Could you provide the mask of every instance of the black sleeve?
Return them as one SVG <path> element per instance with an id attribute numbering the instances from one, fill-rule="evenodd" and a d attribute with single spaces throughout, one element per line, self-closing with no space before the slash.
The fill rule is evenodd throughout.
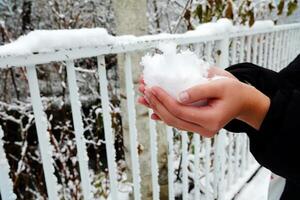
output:
<path id="1" fill-rule="evenodd" d="M 237 64 L 229 67 L 226 70 L 233 74 L 236 77 L 241 81 L 250 84 L 265 94 L 269 97 L 272 98 L 279 87 L 278 83 L 279 83 L 279 74 L 271 70 L 260 67 L 251 63 L 240 63 L 242 64 Z M 235 132 L 251 132 L 255 130 L 250 126 L 243 122 L 238 120 L 233 120 L 227 124 L 224 128 L 230 131 Z"/>
<path id="2" fill-rule="evenodd" d="M 246 132 L 250 139 L 250 150 L 260 164 L 268 168 L 275 173 L 288 179 L 300 187 L 300 158 L 300 85 L 300 56 L 298 56 L 291 64 L 278 73 L 254 65 L 249 63 L 245 63 L 232 66 L 226 69 L 242 81 L 249 83 L 268 96 L 271 100 L 270 107 L 259 131 L 257 131 L 246 124 L 236 120 L 232 120 L 225 128 L 228 130 L 238 132 Z"/>

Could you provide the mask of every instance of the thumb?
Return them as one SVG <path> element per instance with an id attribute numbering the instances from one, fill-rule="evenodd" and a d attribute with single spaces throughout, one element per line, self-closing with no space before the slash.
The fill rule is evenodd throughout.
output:
<path id="1" fill-rule="evenodd" d="M 215 80 L 213 81 L 208 82 L 210 83 L 201 84 L 197 85 L 186 90 L 180 93 L 177 98 L 178 101 L 183 104 L 189 104 L 193 103 L 198 102 L 201 100 L 205 100 L 213 98 L 216 98 L 221 96 L 222 89 L 222 85 L 220 80 Z"/>

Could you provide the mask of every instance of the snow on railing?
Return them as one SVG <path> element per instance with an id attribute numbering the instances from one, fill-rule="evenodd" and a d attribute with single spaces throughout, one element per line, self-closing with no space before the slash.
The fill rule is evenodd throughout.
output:
<path id="1" fill-rule="evenodd" d="M 39 31 L 31 33 L 11 44 L 0 47 L 0 68 L 26 66 L 29 85 L 44 170 L 47 189 L 49 199 L 58 199 L 58 190 L 51 153 L 52 146 L 49 140 L 45 115 L 42 105 L 36 72 L 36 65 L 57 61 L 66 61 L 67 67 L 68 85 L 70 92 L 73 119 L 78 153 L 82 192 L 85 199 L 92 199 L 91 192 L 91 184 L 81 113 L 81 106 L 78 95 L 74 63 L 75 59 L 97 56 L 101 98 L 102 104 L 110 187 L 110 199 L 118 199 L 118 184 L 117 179 L 116 156 L 111 120 L 104 55 L 109 54 L 125 54 L 125 71 L 128 118 L 130 137 L 134 199 L 141 200 L 140 168 L 139 163 L 135 99 L 136 98 L 132 78 L 132 66 L 131 57 L 136 51 L 147 50 L 156 47 L 160 41 L 174 41 L 183 48 L 190 48 L 207 61 L 212 62 L 223 68 L 239 62 L 252 62 L 274 70 L 279 70 L 290 62 L 299 53 L 300 39 L 300 24 L 294 24 L 275 26 L 269 22 L 257 22 L 254 28 L 235 27 L 226 20 L 221 21 L 204 25 L 193 31 L 183 34 L 164 34 L 138 37 L 130 36 L 113 37 L 107 34 L 103 29 L 57 31 Z M 181 145 L 174 144 L 174 130 L 170 127 L 166 127 L 168 146 L 168 187 L 169 199 L 173 200 L 175 196 L 182 195 L 183 199 L 202 199 L 211 200 L 215 198 L 224 200 L 231 199 L 237 194 L 259 167 L 249 152 L 249 142 L 245 134 L 233 134 L 223 130 L 213 139 L 202 138 L 197 134 L 193 134 L 193 142 L 186 133 L 181 133 Z M 151 164 L 153 191 L 153 199 L 159 199 L 160 191 L 158 182 L 157 145 L 156 127 L 154 122 L 150 121 Z M 182 162 L 181 168 L 182 172 L 182 183 L 175 182 L 174 166 L 176 147 L 181 146 Z M 0 190 L 3 199 L 12 192 L 8 190 Z M 194 189 L 189 192 L 189 182 L 191 178 L 194 182 Z M 188 170 L 191 160 L 194 164 L 192 172 Z M 190 142 L 194 147 L 193 153 L 187 146 Z M 0 173 L 8 173 L 7 168 L 1 168 Z"/>

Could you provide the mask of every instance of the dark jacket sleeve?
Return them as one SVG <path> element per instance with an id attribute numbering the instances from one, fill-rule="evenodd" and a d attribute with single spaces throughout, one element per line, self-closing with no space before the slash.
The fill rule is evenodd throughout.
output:
<path id="1" fill-rule="evenodd" d="M 250 139 L 250 150 L 260 164 L 268 168 L 275 173 L 284 177 L 295 184 L 300 187 L 300 164 L 299 160 L 300 156 L 300 55 L 296 59 L 285 68 L 278 73 L 249 63 L 245 63 L 232 66 L 226 69 L 240 80 L 248 83 L 255 87 L 269 97 L 271 101 L 270 107 L 266 116 L 261 126 L 259 131 L 257 131 L 241 121 L 233 120 L 224 128 L 230 131 L 237 132 L 246 132 Z"/>

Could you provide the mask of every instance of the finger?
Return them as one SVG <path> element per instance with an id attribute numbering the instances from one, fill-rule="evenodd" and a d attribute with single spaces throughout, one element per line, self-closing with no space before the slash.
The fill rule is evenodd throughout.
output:
<path id="1" fill-rule="evenodd" d="M 141 84 L 145 84 L 143 75 L 142 74 L 139 78 L 139 83 Z"/>
<path id="2" fill-rule="evenodd" d="M 140 93 L 144 94 L 145 90 L 145 85 L 144 84 L 140 84 L 138 89 Z"/>
<path id="3" fill-rule="evenodd" d="M 150 106 L 146 99 L 143 97 L 139 97 L 138 99 L 138 103 L 147 107 L 150 108 Z"/>
<path id="4" fill-rule="evenodd" d="M 208 78 L 210 79 L 216 76 L 221 76 L 231 78 L 236 79 L 236 77 L 234 75 L 227 71 L 218 67 L 217 67 L 213 66 L 215 67 L 210 67 L 208 70 Z"/>
<path id="5" fill-rule="evenodd" d="M 213 130 L 217 125 L 211 123 L 216 121 L 216 113 L 217 113 L 212 106 L 203 106 L 199 107 L 184 105 L 181 104 L 175 100 L 166 92 L 162 89 L 158 87 L 153 87 L 150 89 L 150 93 L 152 91 L 153 95 L 157 97 L 157 98 L 161 103 L 170 113 L 178 118 L 179 118 L 186 121 L 191 122 L 205 128 L 208 130 Z M 148 91 L 147 89 L 146 92 Z"/>
<path id="6" fill-rule="evenodd" d="M 203 84 L 199 84 L 184 91 L 179 94 L 177 100 L 181 103 L 186 104 L 190 104 L 198 102 L 201 100 L 205 100 L 215 98 L 217 98 L 221 96 L 223 88 L 222 85 L 223 80 L 221 79 L 217 80 L 211 81 L 210 82 Z"/>
<path id="7" fill-rule="evenodd" d="M 214 76 L 218 74 L 218 70 L 217 67 L 210 67 L 208 70 L 208 78 L 212 78 Z"/>
<path id="8" fill-rule="evenodd" d="M 154 112 L 151 116 L 151 119 L 156 120 L 161 120 L 160 117 L 156 114 Z"/>
<path id="9" fill-rule="evenodd" d="M 215 134 L 213 133 L 215 132 L 207 130 L 200 126 L 196 124 L 189 122 L 183 120 L 176 117 L 169 112 L 155 96 L 151 94 L 152 93 L 146 90 L 146 94 L 148 99 L 149 99 L 149 103 L 154 112 L 158 115 L 160 119 L 164 121 L 167 125 L 172 126 L 181 130 L 191 131 L 192 132 L 199 133 L 204 136 L 207 137 L 211 137 Z"/>

